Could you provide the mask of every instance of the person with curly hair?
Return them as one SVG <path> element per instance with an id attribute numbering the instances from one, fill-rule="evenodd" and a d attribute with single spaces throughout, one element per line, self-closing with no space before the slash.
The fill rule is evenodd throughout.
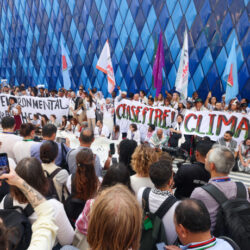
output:
<path id="1" fill-rule="evenodd" d="M 147 144 L 143 144 L 143 145 L 138 146 L 135 150 L 132 156 L 132 159 L 131 164 L 133 169 L 136 173 L 135 175 L 131 176 L 131 186 L 137 196 L 138 190 L 142 187 L 153 187 L 153 184 L 150 179 L 149 174 L 149 166 L 153 163 L 158 161 L 159 156 L 155 150 L 148 145 Z"/>

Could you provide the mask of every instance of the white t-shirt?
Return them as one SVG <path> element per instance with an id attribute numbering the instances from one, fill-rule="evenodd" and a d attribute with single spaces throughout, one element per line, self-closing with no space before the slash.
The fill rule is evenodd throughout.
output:
<path id="1" fill-rule="evenodd" d="M 17 141 L 21 141 L 24 139 L 21 137 L 13 134 L 5 133 L 0 133 L 0 142 L 2 142 L 2 144 L 0 148 L 0 153 L 7 153 L 9 157 L 15 160 L 14 152 L 13 148 Z"/>
<path id="2" fill-rule="evenodd" d="M 134 175 L 130 177 L 131 185 L 132 188 L 136 195 L 137 195 L 138 192 L 141 187 L 149 187 L 153 188 L 154 186 L 152 182 L 149 177 L 139 177 L 135 175 Z"/>
<path id="3" fill-rule="evenodd" d="M 174 219 L 174 215 L 175 209 L 179 202 L 175 202 L 174 204 L 168 211 L 163 218 L 163 222 L 166 234 L 166 236 L 168 240 L 168 244 L 171 245 L 175 242 L 177 238 L 177 234 L 175 228 Z M 161 191 L 157 189 L 154 188 L 150 190 L 149 197 L 149 209 L 151 213 L 155 213 L 163 202 L 169 197 L 170 193 L 167 191 Z M 142 195 L 145 188 L 145 187 L 141 188 L 140 188 L 137 195 L 137 199 L 141 206 L 142 206 Z"/>
<path id="4" fill-rule="evenodd" d="M 97 126 L 95 127 L 94 134 L 96 137 L 101 136 L 106 136 L 104 137 L 108 138 L 110 134 L 110 132 L 107 126 L 103 125 L 102 129 L 101 130 L 101 134 L 99 134 L 99 127 Z"/>
<path id="5" fill-rule="evenodd" d="M 95 113 L 96 105 L 93 103 L 92 102 L 92 107 L 90 107 L 90 104 L 87 100 L 86 103 L 86 114 L 88 119 L 95 119 L 96 117 Z"/>
<path id="6" fill-rule="evenodd" d="M 18 163 L 21 160 L 26 157 L 30 157 L 31 156 L 30 153 L 30 149 L 32 145 L 37 143 L 38 142 L 30 141 L 19 141 L 17 142 L 16 142 L 13 149 L 16 162 Z"/>

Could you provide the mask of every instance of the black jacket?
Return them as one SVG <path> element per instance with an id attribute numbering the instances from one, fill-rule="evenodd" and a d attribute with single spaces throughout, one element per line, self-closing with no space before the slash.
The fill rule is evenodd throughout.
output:
<path id="1" fill-rule="evenodd" d="M 175 187 L 176 187 L 175 196 L 179 199 L 191 197 L 190 196 L 193 190 L 197 187 L 203 186 L 203 185 L 207 183 L 210 178 L 210 173 L 205 169 L 205 165 L 200 162 L 196 162 L 192 164 L 185 164 L 181 165 L 174 177 Z"/>

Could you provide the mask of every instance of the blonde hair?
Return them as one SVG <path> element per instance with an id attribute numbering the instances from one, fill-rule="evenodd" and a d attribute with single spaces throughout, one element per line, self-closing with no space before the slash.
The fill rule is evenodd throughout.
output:
<path id="1" fill-rule="evenodd" d="M 158 161 L 159 156 L 155 151 L 154 149 L 147 145 L 139 145 L 135 150 L 132 156 L 131 164 L 134 171 L 139 175 L 143 177 L 148 177 L 149 175 L 149 168 L 151 164 L 157 161 Z"/>
<path id="2" fill-rule="evenodd" d="M 134 195 L 123 185 L 118 184 L 112 187 L 104 189 L 96 199 L 91 210 L 88 231 L 87 240 L 91 249 L 100 250 L 118 250 L 122 249 L 127 250 L 131 248 L 135 250 L 139 249 L 141 233 L 142 211 Z"/>

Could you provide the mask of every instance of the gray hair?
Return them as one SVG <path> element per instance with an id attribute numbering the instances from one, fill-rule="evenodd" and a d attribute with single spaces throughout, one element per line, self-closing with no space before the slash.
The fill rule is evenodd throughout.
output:
<path id="1" fill-rule="evenodd" d="M 208 157 L 208 161 L 209 163 L 213 163 L 215 164 L 216 172 L 225 174 L 229 174 L 233 167 L 234 167 L 235 163 L 234 155 L 230 149 L 224 146 L 219 146 L 215 145 L 217 146 L 213 146 L 212 150 L 209 153 Z"/>

